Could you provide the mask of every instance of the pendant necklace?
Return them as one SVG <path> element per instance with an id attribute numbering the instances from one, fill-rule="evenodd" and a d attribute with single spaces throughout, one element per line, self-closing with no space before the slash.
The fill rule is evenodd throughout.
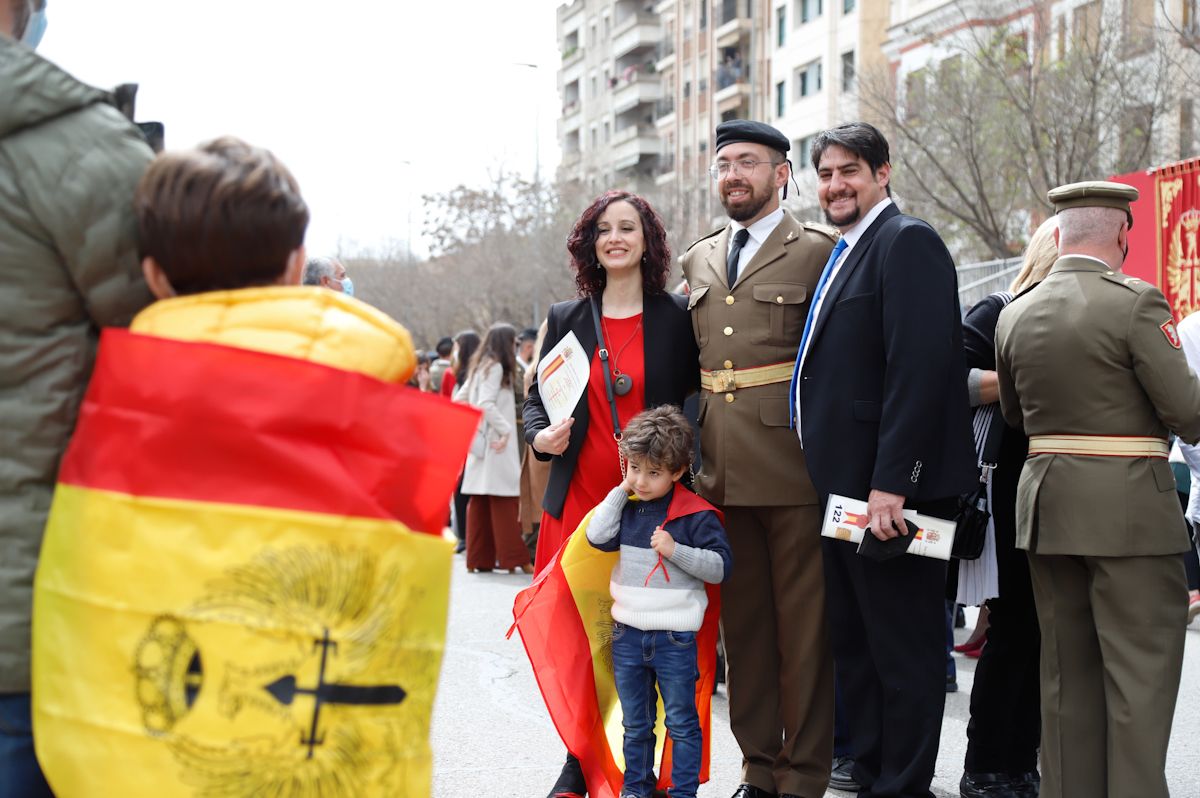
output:
<path id="1" fill-rule="evenodd" d="M 619 396 L 626 396 L 633 388 L 633 381 L 630 375 L 620 372 L 618 365 L 619 359 L 623 352 L 634 339 L 641 328 L 642 320 L 640 317 L 632 334 L 620 348 L 611 358 L 611 364 L 614 381 L 613 391 Z M 611 335 L 608 333 L 606 319 L 601 319 L 606 339 L 611 340 Z"/>

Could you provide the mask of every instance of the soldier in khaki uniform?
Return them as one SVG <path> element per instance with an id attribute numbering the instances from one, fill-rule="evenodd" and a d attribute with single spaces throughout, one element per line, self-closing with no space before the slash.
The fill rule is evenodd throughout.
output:
<path id="1" fill-rule="evenodd" d="M 1031 442 L 1018 493 L 1017 544 L 1028 551 L 1042 640 L 1042 798 L 1155 798 L 1168 795 L 1164 767 L 1182 665 L 1187 595 L 1181 555 L 1189 546 L 1168 462 L 1168 429 L 1190 443 L 1200 438 L 1200 384 L 1189 370 L 1166 300 L 1156 287 L 1121 273 L 1137 190 L 1117 183 L 1091 182 L 1059 187 L 1048 194 L 1059 215 L 1059 258 L 1044 281 L 1015 299 L 1000 315 L 997 332 L 997 370 L 1003 414 L 1010 425 L 1023 427 Z"/>
<path id="2" fill-rule="evenodd" d="M 726 650 L 731 726 L 743 754 L 742 781 L 735 798 L 824 795 L 832 757 L 833 675 L 825 618 L 818 496 L 809 479 L 801 446 L 789 424 L 789 382 L 811 294 L 835 242 L 835 233 L 826 227 L 798 222 L 780 207 L 778 190 L 786 185 L 788 139 L 768 125 L 738 120 L 721 124 L 716 131 L 714 176 L 732 223 L 693 244 L 682 259 L 690 290 L 689 306 L 700 352 L 702 383 L 699 414 L 703 467 L 697 481 L 700 494 L 723 510 L 735 564 L 722 593 L 722 626 Z"/>

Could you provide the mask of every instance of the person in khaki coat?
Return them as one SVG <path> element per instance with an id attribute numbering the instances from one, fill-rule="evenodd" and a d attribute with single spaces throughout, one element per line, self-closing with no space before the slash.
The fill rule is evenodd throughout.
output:
<path id="1" fill-rule="evenodd" d="M 463 401 L 483 411 L 479 431 L 482 440 L 468 455 L 464 469 L 461 492 L 470 498 L 467 511 L 466 564 L 469 571 L 491 571 L 494 567 L 532 573 L 529 554 L 521 538 L 519 518 L 520 468 L 517 442 L 514 385 L 517 378 L 514 351 L 515 329 L 510 325 L 498 322 L 489 329 L 479 349 L 474 355 L 462 394 Z"/>
<path id="2" fill-rule="evenodd" d="M 766 124 L 736 120 L 717 126 L 714 175 L 731 224 L 694 243 L 683 257 L 683 269 L 690 288 L 689 307 L 700 352 L 702 383 L 699 417 L 703 466 L 697 480 L 698 493 L 723 511 L 735 565 L 723 591 L 721 615 L 726 654 L 731 726 L 743 754 L 742 782 L 736 798 L 760 798 L 777 795 L 824 796 L 832 757 L 833 672 L 825 619 L 818 496 L 810 481 L 799 441 L 790 427 L 788 389 L 810 296 L 835 242 L 831 229 L 797 221 L 779 206 L 778 190 L 788 181 L 787 138 Z"/>
<path id="3" fill-rule="evenodd" d="M 997 332 L 997 372 L 1002 410 L 1009 425 L 1023 427 L 1030 440 L 1029 457 L 1022 472 L 1017 499 L 1017 544 L 1029 552 L 1042 643 L 1042 798 L 1165 798 L 1168 794 L 1164 766 L 1182 665 L 1187 596 L 1182 554 L 1189 545 L 1168 461 L 1167 431 L 1190 443 L 1200 438 L 1200 384 L 1187 365 L 1167 302 L 1156 287 L 1120 272 L 1133 219 L 1128 207 L 1138 191 L 1122 184 L 1093 182 L 1060 187 L 1048 193 L 1059 214 L 1059 258 L 1044 281 L 1015 299 L 1000 315 Z"/>

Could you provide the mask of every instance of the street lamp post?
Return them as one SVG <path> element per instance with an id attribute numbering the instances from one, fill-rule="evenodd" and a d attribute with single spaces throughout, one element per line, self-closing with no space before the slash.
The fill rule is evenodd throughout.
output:
<path id="1" fill-rule="evenodd" d="M 533 181 L 536 194 L 540 199 L 542 189 L 540 178 L 540 104 L 537 98 L 536 81 L 535 79 L 534 104 L 534 140 L 535 152 Z M 542 281 L 535 279 L 533 283 L 532 309 L 533 321 L 533 326 L 540 324 L 540 297 L 542 289 Z M 514 66 L 524 67 L 533 70 L 536 77 L 539 64 L 523 62 L 513 62 Z M 542 216 L 539 209 L 535 224 L 535 235 L 540 233 Z"/>
<path id="2" fill-rule="evenodd" d="M 414 256 L 412 234 L 412 196 L 413 170 L 414 166 L 412 161 L 408 160 L 400 160 L 399 163 L 408 167 L 408 177 L 406 191 L 406 244 L 407 258 L 410 264 L 412 263 Z"/>

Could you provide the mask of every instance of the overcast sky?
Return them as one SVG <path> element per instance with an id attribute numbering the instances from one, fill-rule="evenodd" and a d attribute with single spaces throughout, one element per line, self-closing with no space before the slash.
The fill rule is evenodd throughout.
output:
<path id="1" fill-rule="evenodd" d="M 307 245 L 313 253 L 383 247 L 407 239 L 409 219 L 417 237 L 424 217 L 419 196 L 461 185 L 482 186 L 500 167 L 532 176 L 538 151 L 543 175 L 551 176 L 558 161 L 555 18 L 556 0 L 337 0 L 48 0 L 49 26 L 38 52 L 84 81 L 107 89 L 124 82 L 139 83 L 137 121 L 163 121 L 169 148 L 184 148 L 227 132 L 273 150 L 295 173 L 312 212 Z M 514 62 L 537 64 L 536 70 Z"/>

